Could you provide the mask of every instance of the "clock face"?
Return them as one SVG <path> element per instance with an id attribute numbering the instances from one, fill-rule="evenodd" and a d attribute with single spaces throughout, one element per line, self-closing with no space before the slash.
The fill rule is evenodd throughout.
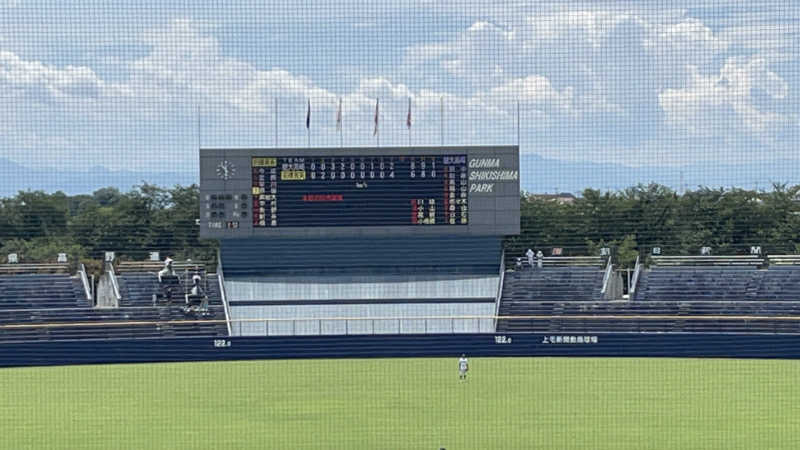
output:
<path id="1" fill-rule="evenodd" d="M 224 160 L 217 166 L 216 171 L 217 175 L 224 180 L 230 179 L 236 172 L 236 166 L 228 161 Z"/>

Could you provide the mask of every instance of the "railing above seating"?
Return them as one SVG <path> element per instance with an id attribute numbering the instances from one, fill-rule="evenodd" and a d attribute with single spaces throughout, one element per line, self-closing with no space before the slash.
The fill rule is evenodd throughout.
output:
<path id="1" fill-rule="evenodd" d="M 604 257 L 599 256 L 556 256 L 552 257 L 542 257 L 543 267 L 571 267 L 575 266 L 584 267 L 596 267 L 600 268 L 604 267 L 606 262 Z"/>
<path id="2" fill-rule="evenodd" d="M 164 265 L 163 261 L 122 261 L 117 264 L 116 270 L 118 273 L 133 272 L 157 272 L 163 269 Z M 205 261 L 176 261 L 173 262 L 173 269 L 175 272 L 187 270 L 189 271 L 198 270 L 204 271 L 207 265 Z"/>
<path id="3" fill-rule="evenodd" d="M 9 274 L 9 275 L 18 274 L 70 274 L 70 268 L 69 264 L 63 263 L 32 263 L 30 264 L 0 264 L 0 275 Z"/>
<path id="4" fill-rule="evenodd" d="M 224 309 L 227 329 L 228 335 L 232 335 L 231 320 L 230 308 L 226 293 L 223 266 L 221 263 L 221 258 L 220 252 L 221 251 L 217 250 L 217 259 L 220 263 L 218 266 L 217 275 L 217 279 L 219 287 L 221 299 Z"/>
<path id="5" fill-rule="evenodd" d="M 768 260 L 771 265 L 782 265 L 780 266 L 789 265 L 800 265 L 800 255 L 769 255 Z"/>
<path id="6" fill-rule="evenodd" d="M 503 285 L 505 280 L 505 249 L 503 249 L 501 253 L 498 286 L 497 292 L 495 300 L 495 316 L 499 315 L 500 306 L 502 298 L 503 289 Z M 496 317 L 493 325 L 495 330 L 497 323 Z"/>
<path id="7" fill-rule="evenodd" d="M 756 255 L 742 255 L 738 256 L 652 256 L 652 265 L 655 266 L 760 266 L 764 264 L 764 258 Z"/>

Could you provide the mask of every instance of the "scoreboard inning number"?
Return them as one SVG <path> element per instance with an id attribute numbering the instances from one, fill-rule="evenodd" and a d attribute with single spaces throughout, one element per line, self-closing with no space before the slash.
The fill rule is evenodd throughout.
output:
<path id="1" fill-rule="evenodd" d="M 468 197 L 468 168 L 466 155 L 406 155 L 402 156 L 305 156 L 301 157 L 285 156 L 278 157 L 264 156 L 252 157 L 252 226 L 264 228 L 331 226 L 431 226 L 442 225 L 461 226 L 469 224 Z"/>

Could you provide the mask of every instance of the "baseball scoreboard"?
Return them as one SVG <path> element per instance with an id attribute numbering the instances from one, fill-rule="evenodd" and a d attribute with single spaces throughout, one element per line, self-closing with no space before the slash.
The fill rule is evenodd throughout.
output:
<path id="1" fill-rule="evenodd" d="M 434 147 L 323 149 L 200 149 L 200 216 L 201 236 L 207 238 L 289 237 L 307 237 L 420 234 L 509 235 L 519 233 L 519 158 L 517 147 L 502 146 L 498 147 Z"/>

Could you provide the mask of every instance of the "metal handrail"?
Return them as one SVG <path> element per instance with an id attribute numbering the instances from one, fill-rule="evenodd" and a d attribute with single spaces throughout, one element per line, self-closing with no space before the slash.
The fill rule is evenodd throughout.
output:
<path id="1" fill-rule="evenodd" d="M 635 264 L 634 273 L 628 289 L 628 293 L 629 297 L 628 297 L 631 301 L 633 298 L 633 294 L 635 293 L 641 269 L 640 257 L 637 255 Z"/>
<path id="2" fill-rule="evenodd" d="M 89 282 L 84 263 L 80 263 L 79 274 L 84 288 L 84 292 L 87 300 L 91 303 L 93 303 L 92 292 Z"/>
<path id="3" fill-rule="evenodd" d="M 501 257 L 498 288 L 496 298 L 496 303 L 495 316 L 496 318 L 499 314 L 500 303 L 502 298 L 502 292 L 504 283 L 505 269 L 505 249 L 502 249 Z M 495 317 L 494 325 L 494 331 L 497 327 L 497 320 Z"/>
<path id="4" fill-rule="evenodd" d="M 605 294 L 607 290 L 608 283 L 610 279 L 613 268 L 612 262 L 610 257 L 607 262 L 602 285 L 601 294 Z"/>
<path id="5" fill-rule="evenodd" d="M 769 255 L 768 258 L 770 265 L 796 265 L 800 264 L 800 255 L 783 254 L 781 255 Z"/>
<path id="6" fill-rule="evenodd" d="M 651 259 L 654 266 L 706 265 L 717 266 L 748 265 L 762 265 L 765 259 L 757 255 L 741 255 L 719 256 L 707 256 L 703 255 L 697 256 L 666 256 L 660 255 L 658 256 L 652 256 Z"/>
<path id="7" fill-rule="evenodd" d="M 225 314 L 226 324 L 229 336 L 232 336 L 232 331 L 231 318 L 229 306 L 225 289 L 224 276 L 220 254 L 219 249 L 217 251 L 217 276 L 220 292 L 221 298 L 223 305 Z"/>
<path id="8" fill-rule="evenodd" d="M 587 321 L 588 320 L 600 320 L 604 321 L 613 320 L 679 320 L 683 321 L 704 320 L 729 321 L 800 321 L 800 315 L 709 315 L 641 314 L 634 315 L 630 314 L 563 314 L 547 315 L 530 315 L 501 316 L 489 315 L 449 316 L 393 317 L 335 317 L 313 318 L 304 317 L 294 318 L 254 318 L 232 319 L 231 322 L 242 323 L 299 322 L 342 321 L 393 321 L 416 320 L 506 320 L 550 320 L 554 319 Z M 68 322 L 38 323 L 22 323 L 0 324 L 0 329 L 52 328 L 71 327 L 98 327 L 172 325 L 223 324 L 223 319 L 195 319 L 193 320 L 133 321 Z"/>
<path id="9" fill-rule="evenodd" d="M 109 276 L 111 282 L 115 297 L 118 303 L 122 300 L 121 294 L 116 276 L 112 262 L 106 262 L 106 272 Z"/>

